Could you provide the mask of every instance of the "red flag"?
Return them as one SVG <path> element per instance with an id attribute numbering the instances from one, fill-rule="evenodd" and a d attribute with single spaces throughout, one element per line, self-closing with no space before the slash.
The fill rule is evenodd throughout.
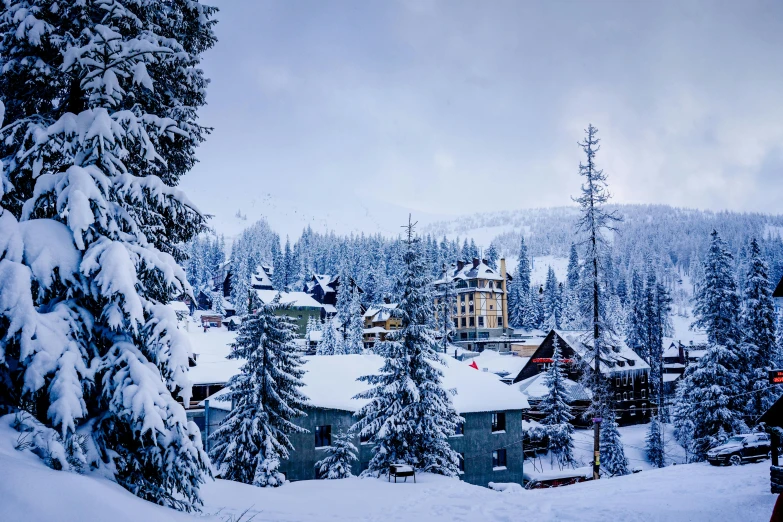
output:
<path id="1" fill-rule="evenodd" d="M 477 370 L 479 370 L 479 368 L 476 362 L 477 361 L 473 361 L 469 366 Z"/>

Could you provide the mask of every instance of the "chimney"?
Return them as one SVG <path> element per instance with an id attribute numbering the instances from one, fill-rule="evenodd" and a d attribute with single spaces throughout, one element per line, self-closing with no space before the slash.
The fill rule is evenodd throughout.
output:
<path id="1" fill-rule="evenodd" d="M 474 269 L 478 267 L 479 261 L 479 259 L 477 258 L 473 258 L 472 263 L 472 265 Z"/>
<path id="2" fill-rule="evenodd" d="M 457 262 L 457 271 L 461 271 L 464 267 L 465 265 L 463 261 L 459 260 Z"/>

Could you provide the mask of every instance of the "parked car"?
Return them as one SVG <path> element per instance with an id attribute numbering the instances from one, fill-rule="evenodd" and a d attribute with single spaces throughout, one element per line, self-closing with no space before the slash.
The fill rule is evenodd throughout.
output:
<path id="1" fill-rule="evenodd" d="M 754 433 L 752 434 L 738 435 L 730 438 L 723 444 L 713 448 L 707 452 L 707 460 L 714 465 L 728 464 L 735 465 L 739 465 L 746 461 L 755 460 L 762 460 L 768 458 L 771 454 L 771 443 L 769 435 L 764 433 Z"/>

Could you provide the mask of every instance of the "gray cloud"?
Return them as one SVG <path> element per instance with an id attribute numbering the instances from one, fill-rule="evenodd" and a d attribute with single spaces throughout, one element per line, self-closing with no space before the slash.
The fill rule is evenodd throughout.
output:
<path id="1" fill-rule="evenodd" d="M 608 174 L 615 200 L 720 209 L 778 211 L 783 137 L 783 5 L 778 2 L 481 2 L 446 0 L 384 2 L 219 1 L 218 46 L 206 56 L 204 67 L 212 81 L 203 120 L 216 130 L 199 152 L 200 163 L 183 185 L 204 210 L 226 218 L 240 209 L 254 217 L 265 214 L 277 228 L 294 235 L 305 222 L 320 229 L 393 231 L 409 209 L 425 217 L 489 210 L 568 204 L 578 189 L 579 138 L 588 121 L 599 127 L 604 144 L 598 160 Z"/>

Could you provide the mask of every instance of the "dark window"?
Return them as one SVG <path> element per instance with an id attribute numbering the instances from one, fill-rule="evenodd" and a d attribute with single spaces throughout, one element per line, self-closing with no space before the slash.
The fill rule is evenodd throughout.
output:
<path id="1" fill-rule="evenodd" d="M 461 320 L 462 323 L 462 327 L 466 327 L 466 318 L 463 317 Z"/>
<path id="2" fill-rule="evenodd" d="M 616 386 L 618 386 L 618 387 L 622 385 L 621 377 L 618 375 L 616 378 Z"/>
<path id="3" fill-rule="evenodd" d="M 504 326 L 503 322 L 503 318 L 502 317 L 498 317 L 498 327 L 502 328 Z"/>
<path id="4" fill-rule="evenodd" d="M 630 391 L 629 394 L 629 400 L 634 400 L 634 396 L 633 391 Z"/>
<path id="5" fill-rule="evenodd" d="M 621 393 L 618 392 L 616 395 L 616 401 L 618 401 L 618 402 L 622 400 L 622 396 Z"/>
<path id="6" fill-rule="evenodd" d="M 507 463 L 506 456 L 506 449 L 500 449 L 493 451 L 492 455 L 493 459 L 493 468 L 501 467 L 505 467 Z"/>
<path id="7" fill-rule="evenodd" d="M 630 412 L 630 416 L 635 416 L 636 414 L 636 407 L 634 406 L 630 406 L 629 410 Z"/>
<path id="8" fill-rule="evenodd" d="M 469 326 L 471 327 L 475 326 L 475 319 L 474 317 L 470 317 L 469 320 Z"/>
<path id="9" fill-rule="evenodd" d="M 474 311 L 474 306 L 471 304 L 469 307 L 469 313 L 473 313 Z"/>
<path id="10" fill-rule="evenodd" d="M 464 433 L 464 423 L 462 422 L 458 422 L 460 423 L 457 423 L 454 434 L 457 435 L 463 435 Z"/>
<path id="11" fill-rule="evenodd" d="M 479 317 L 478 318 L 478 326 L 483 327 L 484 325 L 484 318 L 485 317 L 481 316 Z"/>
<path id="12" fill-rule="evenodd" d="M 331 445 L 331 428 L 330 424 L 325 426 L 315 426 L 315 447 L 325 447 Z"/>
<path id="13" fill-rule="evenodd" d="M 464 473 L 465 469 L 465 458 L 464 453 L 459 453 L 458 456 L 458 467 L 459 471 Z"/>
<path id="14" fill-rule="evenodd" d="M 505 430 L 505 413 L 500 412 L 498 413 L 492 413 L 492 432 L 497 432 Z"/>
<path id="15" fill-rule="evenodd" d="M 459 319 L 457 318 L 455 318 L 454 321 L 455 328 L 458 328 L 459 326 Z"/>
<path id="16" fill-rule="evenodd" d="M 201 415 L 196 416 L 192 417 L 193 422 L 198 426 L 199 430 L 203 433 L 205 429 L 205 416 Z"/>

